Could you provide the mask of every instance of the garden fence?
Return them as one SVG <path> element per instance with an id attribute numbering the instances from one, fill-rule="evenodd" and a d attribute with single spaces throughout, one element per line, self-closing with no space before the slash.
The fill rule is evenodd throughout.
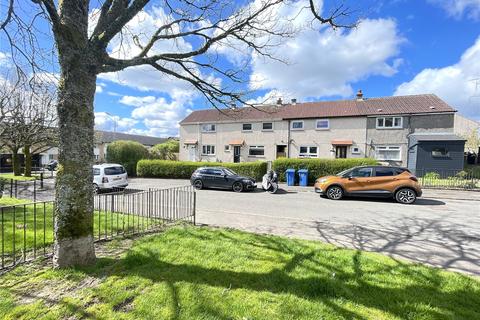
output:
<path id="1" fill-rule="evenodd" d="M 109 240 L 117 237 L 148 233 L 161 230 L 168 223 L 183 221 L 195 224 L 196 198 L 195 190 L 190 186 L 163 189 L 135 190 L 127 190 L 119 192 L 95 195 L 94 200 L 94 227 L 93 234 L 95 241 Z M 54 201 L 45 201 L 0 207 L 0 271 L 41 256 L 48 256 L 52 254 L 54 238 Z"/>
<path id="2" fill-rule="evenodd" d="M 422 170 L 416 170 L 416 176 L 418 177 L 419 181 L 424 188 L 438 188 L 476 190 L 480 190 L 480 172 L 470 171 L 457 170 L 439 169 L 424 169 Z"/>

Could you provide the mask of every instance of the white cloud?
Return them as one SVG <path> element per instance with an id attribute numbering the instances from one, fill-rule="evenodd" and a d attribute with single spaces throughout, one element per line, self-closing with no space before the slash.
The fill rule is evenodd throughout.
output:
<path id="1" fill-rule="evenodd" d="M 478 119 L 480 119 L 480 88 L 480 82 L 477 84 L 473 79 L 479 78 L 480 74 L 480 36 L 473 46 L 467 49 L 463 54 L 457 63 L 446 67 L 433 69 L 429 68 L 423 70 L 414 77 L 411 81 L 403 83 L 396 89 L 395 95 L 400 95 L 426 93 L 434 93 L 465 115 Z"/>
<path id="2" fill-rule="evenodd" d="M 349 96 L 354 92 L 350 83 L 375 75 L 390 76 L 396 73 L 397 68 L 402 61 L 398 59 L 388 62 L 398 54 L 399 46 L 404 40 L 398 33 L 395 21 L 391 19 L 382 19 L 370 20 L 362 20 L 358 28 L 350 31 L 334 31 L 327 27 L 321 30 L 307 29 L 294 38 L 286 41 L 277 51 L 291 63 L 287 65 L 277 61 L 265 59 L 256 55 L 253 56 L 253 72 L 251 76 L 251 87 L 255 89 L 276 89 L 282 92 L 293 94 L 298 98 L 329 96 L 335 95 Z"/>
<path id="3" fill-rule="evenodd" d="M 99 85 L 98 86 L 97 84 L 95 93 L 102 93 L 103 91 L 103 87 Z"/>
<path id="4" fill-rule="evenodd" d="M 437 5 L 441 7 L 446 11 L 448 15 L 458 19 L 463 18 L 464 14 L 469 18 L 476 20 L 480 19 L 480 0 L 427 0 L 431 3 Z"/>
<path id="5" fill-rule="evenodd" d="M 136 128 L 131 131 L 136 133 L 143 132 L 143 134 L 158 136 L 174 136 L 178 135 L 178 131 L 179 123 L 191 110 L 185 107 L 191 104 L 191 101 L 189 97 L 179 97 L 170 101 L 163 97 L 145 96 L 124 96 L 119 101 L 120 103 L 134 107 L 131 114 L 131 117 L 139 122 L 142 122 L 146 129 L 140 129 Z"/>
<path id="6" fill-rule="evenodd" d="M 101 130 L 112 131 L 127 132 L 131 130 L 138 124 L 137 120 L 129 118 L 123 118 L 116 115 L 111 115 L 105 112 L 95 112 L 95 128 Z"/>

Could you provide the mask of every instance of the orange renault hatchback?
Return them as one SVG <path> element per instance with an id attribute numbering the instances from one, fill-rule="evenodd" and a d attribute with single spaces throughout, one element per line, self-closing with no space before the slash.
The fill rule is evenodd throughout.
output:
<path id="1" fill-rule="evenodd" d="M 315 185 L 315 192 L 325 195 L 330 199 L 335 200 L 339 200 L 344 196 L 389 197 L 393 197 L 398 203 L 409 204 L 415 202 L 416 198 L 422 196 L 422 191 L 417 179 L 408 169 L 399 167 L 381 166 L 361 166 L 349 169 L 333 176 L 327 176 L 317 179 Z"/>

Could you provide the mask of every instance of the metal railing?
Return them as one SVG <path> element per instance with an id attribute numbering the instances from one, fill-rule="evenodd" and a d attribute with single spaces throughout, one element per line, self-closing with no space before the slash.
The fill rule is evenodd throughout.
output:
<path id="1" fill-rule="evenodd" d="M 421 170 L 417 170 L 416 174 L 419 179 L 420 184 L 425 188 L 444 188 L 451 189 L 480 190 L 480 172 L 461 170 L 435 169 L 425 169 Z"/>
<path id="2" fill-rule="evenodd" d="M 161 230 L 168 223 L 183 221 L 195 224 L 196 198 L 195 190 L 190 186 L 163 189 L 150 189 L 145 191 L 133 192 L 129 191 L 95 195 L 94 200 L 94 219 L 93 234 L 95 241 L 109 240 L 117 237 L 148 233 Z M 41 256 L 49 256 L 53 253 L 54 231 L 54 221 L 55 201 L 44 201 L 0 207 L 0 270 L 6 269 Z"/>

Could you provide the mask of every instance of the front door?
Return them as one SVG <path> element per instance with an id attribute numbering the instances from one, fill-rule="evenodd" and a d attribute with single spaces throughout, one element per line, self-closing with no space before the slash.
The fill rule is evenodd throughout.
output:
<path id="1" fill-rule="evenodd" d="M 285 158 L 286 156 L 286 145 L 277 145 L 277 151 L 276 158 Z"/>
<path id="2" fill-rule="evenodd" d="M 241 148 L 240 146 L 234 146 L 234 151 L 233 149 L 234 157 L 234 163 L 238 163 L 240 162 L 240 158 Z"/>
<path id="3" fill-rule="evenodd" d="M 188 157 L 189 161 L 196 161 L 196 145 L 188 145 Z"/>
<path id="4" fill-rule="evenodd" d="M 347 158 L 347 146 L 336 146 L 336 158 Z"/>

